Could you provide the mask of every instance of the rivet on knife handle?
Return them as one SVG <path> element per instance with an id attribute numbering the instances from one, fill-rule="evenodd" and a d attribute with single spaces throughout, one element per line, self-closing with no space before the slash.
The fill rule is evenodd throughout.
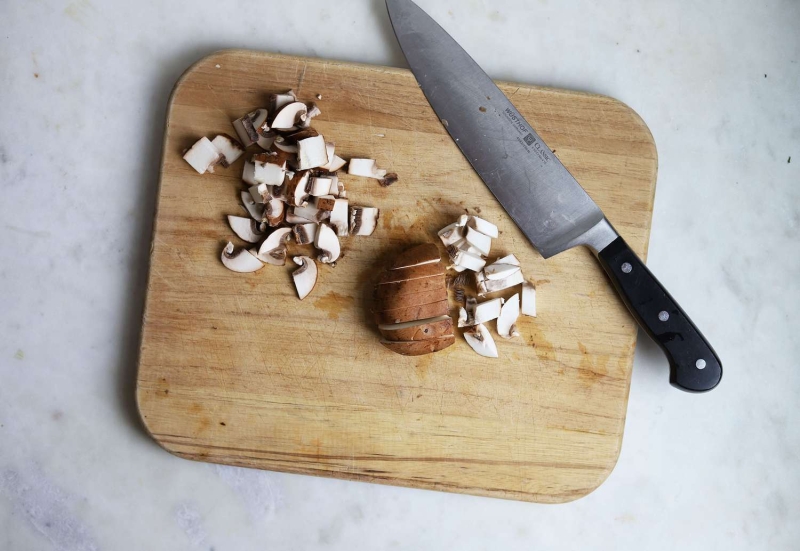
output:
<path id="1" fill-rule="evenodd" d="M 662 349 L 667 356 L 670 366 L 670 383 L 680 389 L 692 392 L 703 392 L 713 389 L 721 381 L 722 369 L 720 361 L 713 349 L 682 309 L 629 247 L 623 238 L 619 237 L 597 254 L 600 262 L 629 309 L 639 323 Z"/>

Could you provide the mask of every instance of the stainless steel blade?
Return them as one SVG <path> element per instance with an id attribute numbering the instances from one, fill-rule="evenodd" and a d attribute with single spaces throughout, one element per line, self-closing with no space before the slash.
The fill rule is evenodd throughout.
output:
<path id="1" fill-rule="evenodd" d="M 474 60 L 431 18 L 411 0 L 386 0 L 393 28 L 410 67 L 432 107 L 467 159 L 517 225 L 545 258 L 577 245 L 586 245 L 598 252 L 618 236 L 599 208 L 536 132 Z"/>

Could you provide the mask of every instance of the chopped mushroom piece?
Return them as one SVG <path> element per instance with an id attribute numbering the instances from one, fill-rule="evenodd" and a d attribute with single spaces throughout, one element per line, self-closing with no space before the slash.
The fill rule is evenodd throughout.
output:
<path id="1" fill-rule="evenodd" d="M 520 262 L 514 254 L 510 254 L 502 258 L 497 259 L 494 264 L 511 264 L 517 266 L 521 266 Z"/>
<path id="2" fill-rule="evenodd" d="M 520 313 L 520 300 L 519 293 L 516 293 L 503 304 L 499 317 L 497 319 L 497 330 L 499 335 L 503 338 L 508 339 L 519 336 L 520 334 L 516 327 L 516 323 Z"/>
<path id="3" fill-rule="evenodd" d="M 371 235 L 376 228 L 380 212 L 379 208 L 369 207 L 352 206 L 350 209 L 350 233 L 354 235 Z"/>
<path id="4" fill-rule="evenodd" d="M 250 243 L 255 243 L 265 236 L 266 228 L 264 224 L 251 218 L 228 215 L 228 220 L 230 227 L 239 238 Z"/>
<path id="5" fill-rule="evenodd" d="M 483 296 L 489 293 L 500 291 L 514 286 L 524 282 L 524 278 L 521 271 L 518 271 L 503 279 L 495 280 L 487 279 L 482 270 L 476 276 L 477 287 L 479 296 Z"/>
<path id="6" fill-rule="evenodd" d="M 454 264 L 476 272 L 480 271 L 485 266 L 486 261 L 479 256 L 459 249 L 452 245 L 448 247 L 448 252 Z"/>
<path id="7" fill-rule="evenodd" d="M 423 340 L 411 341 L 393 341 L 382 339 L 380 343 L 393 352 L 406 356 L 414 356 L 423 355 L 439 351 L 452 345 L 455 341 L 455 335 L 447 335 L 441 337 Z"/>
<path id="8" fill-rule="evenodd" d="M 302 207 L 307 205 L 307 201 L 310 196 L 310 174 L 307 172 L 297 172 L 288 184 L 287 194 L 291 204 L 295 206 Z"/>
<path id="9" fill-rule="evenodd" d="M 346 160 L 334 154 L 332 161 L 331 159 L 327 164 L 322 166 L 321 168 L 327 170 L 331 172 L 335 172 L 341 169 L 347 162 Z"/>
<path id="10" fill-rule="evenodd" d="M 312 292 L 317 280 L 317 268 L 314 260 L 306 256 L 295 256 L 292 260 L 301 267 L 292 273 L 293 280 L 300 300 L 302 300 Z"/>
<path id="11" fill-rule="evenodd" d="M 315 207 L 321 210 L 325 210 L 332 211 L 334 207 L 336 199 L 334 196 L 328 195 L 324 195 L 315 198 L 314 203 Z"/>
<path id="12" fill-rule="evenodd" d="M 253 162 L 246 160 L 243 167 L 242 181 L 250 185 L 256 185 L 257 183 L 255 179 L 255 166 Z"/>
<path id="13" fill-rule="evenodd" d="M 318 258 L 322 262 L 328 264 L 334 263 L 339 257 L 341 251 L 339 241 L 335 231 L 326 223 L 321 223 L 317 231 L 315 239 L 315 246 L 321 253 Z"/>
<path id="14" fill-rule="evenodd" d="M 372 159 L 353 158 L 349 160 L 348 174 L 372 178 L 381 179 L 386 176 L 386 170 L 380 169 L 377 168 L 376 161 Z"/>
<path id="15" fill-rule="evenodd" d="M 243 146 L 236 140 L 226 134 L 219 134 L 210 142 L 223 156 L 221 163 L 223 167 L 227 167 L 235 162 L 244 152 Z"/>
<path id="16" fill-rule="evenodd" d="M 492 238 L 488 235 L 484 234 L 472 227 L 467 227 L 467 230 L 465 234 L 465 240 L 471 245 L 480 251 L 483 256 L 488 255 L 491 249 L 491 242 Z"/>
<path id="17" fill-rule="evenodd" d="M 318 167 L 327 164 L 328 160 L 325 141 L 323 136 L 319 135 L 317 136 L 309 137 L 298 141 L 298 170 L 305 170 Z"/>
<path id="18" fill-rule="evenodd" d="M 244 147 L 251 145 L 257 141 L 259 136 L 257 129 L 267 121 L 268 110 L 262 108 L 254 111 L 240 118 L 235 120 L 232 124 Z"/>
<path id="19" fill-rule="evenodd" d="M 433 243 L 425 243 L 409 249 L 399 255 L 394 261 L 390 269 L 396 270 L 440 262 L 440 254 L 438 248 Z"/>
<path id="20" fill-rule="evenodd" d="M 283 266 L 285 264 L 286 252 L 286 243 L 289 239 L 291 235 L 291 228 L 277 228 L 267 237 L 261 245 L 258 251 L 257 256 L 259 260 L 270 264 Z"/>
<path id="21" fill-rule="evenodd" d="M 463 237 L 463 233 L 461 227 L 456 224 L 458 223 L 454 223 L 447 226 L 438 232 L 438 234 L 442 242 L 446 247 L 450 245 L 454 244 L 460 241 Z"/>
<path id="22" fill-rule="evenodd" d="M 234 254 L 234 244 L 229 241 L 222 251 L 221 259 L 224 266 L 233 271 L 241 273 L 247 273 L 257 271 L 263 267 L 263 263 L 249 252 L 245 249 L 241 249 Z"/>
<path id="23" fill-rule="evenodd" d="M 248 188 L 248 191 L 252 198 L 254 202 L 259 204 L 263 204 L 269 199 L 269 195 L 268 186 L 265 184 L 256 184 Z"/>
<path id="24" fill-rule="evenodd" d="M 284 220 L 286 208 L 284 203 L 280 199 L 272 198 L 265 202 L 265 215 L 267 222 L 270 227 L 275 227 L 281 224 Z"/>
<path id="25" fill-rule="evenodd" d="M 308 112 L 307 106 L 301 102 L 292 102 L 280 108 L 272 121 L 271 128 L 277 130 L 291 130 L 296 128 L 297 124 L 305 120 Z"/>
<path id="26" fill-rule="evenodd" d="M 262 222 L 264 219 L 264 204 L 259 204 L 254 200 L 249 191 L 243 190 L 240 195 L 244 208 L 253 219 L 258 222 Z"/>
<path id="27" fill-rule="evenodd" d="M 499 317 L 504 301 L 502 298 L 496 298 L 479 303 L 475 306 L 474 319 L 474 324 L 481 324 Z"/>
<path id="28" fill-rule="evenodd" d="M 286 163 L 276 155 L 268 152 L 254 155 L 251 160 L 254 165 L 254 171 L 253 180 L 259 184 L 265 184 L 271 186 L 281 185 L 284 181 L 286 174 Z"/>
<path id="29" fill-rule="evenodd" d="M 475 216 L 471 216 L 467 223 L 468 226 L 492 238 L 497 238 L 499 234 L 497 226 L 481 218 Z"/>
<path id="30" fill-rule="evenodd" d="M 387 340 L 400 342 L 405 341 L 418 341 L 432 339 L 453 334 L 452 325 L 452 320 L 448 315 L 438 316 L 438 317 L 415 320 L 394 324 L 379 324 L 378 328 L 381 333 Z"/>
<path id="31" fill-rule="evenodd" d="M 522 287 L 521 313 L 527 316 L 536 317 L 536 293 L 534 285 L 527 281 L 523 281 Z"/>
<path id="32" fill-rule="evenodd" d="M 498 358 L 498 352 L 494 341 L 486 326 L 479 324 L 463 332 L 465 339 L 475 352 L 482 356 L 492 358 Z"/>
<path id="33" fill-rule="evenodd" d="M 216 148 L 208 138 L 202 137 L 185 153 L 183 157 L 198 173 L 203 174 L 208 171 L 213 173 L 213 167 L 221 161 L 224 157 L 222 153 Z"/>
<path id="34" fill-rule="evenodd" d="M 313 223 L 306 223 L 298 224 L 293 227 L 293 232 L 297 243 L 301 245 L 310 244 L 314 243 L 316 237 L 318 225 L 312 222 Z"/>
<path id="35" fill-rule="evenodd" d="M 521 270 L 520 266 L 509 264 L 504 264 L 497 262 L 493 263 L 493 264 L 486 266 L 483 270 L 486 279 L 493 280 L 498 280 L 506 278 Z"/>
<path id="36" fill-rule="evenodd" d="M 327 177 L 329 176 L 310 176 L 310 195 L 316 197 L 325 196 L 330 194 L 331 186 L 335 176 Z"/>
<path id="37" fill-rule="evenodd" d="M 309 205 L 300 207 L 297 206 L 293 207 L 293 214 L 313 222 L 319 222 L 326 220 L 330 217 L 330 211 L 321 210 Z"/>
<path id="38" fill-rule="evenodd" d="M 285 216 L 285 222 L 292 225 L 299 224 L 303 224 L 313 222 L 306 218 L 297 215 L 293 212 L 287 212 Z"/>
<path id="39" fill-rule="evenodd" d="M 297 98 L 293 90 L 289 90 L 288 92 L 280 94 L 272 94 L 269 99 L 270 99 L 270 108 L 271 112 L 275 113 L 279 110 L 284 106 L 297 101 Z"/>
<path id="40" fill-rule="evenodd" d="M 307 105 L 307 113 L 305 118 L 300 121 L 299 126 L 303 128 L 306 128 L 310 126 L 312 118 L 316 117 L 322 114 L 321 110 L 319 108 L 316 103 L 313 102 Z"/>
<path id="41" fill-rule="evenodd" d="M 335 231 L 337 235 L 341 237 L 349 235 L 349 204 L 347 198 L 336 198 L 333 207 L 330 212 L 330 225 Z"/>

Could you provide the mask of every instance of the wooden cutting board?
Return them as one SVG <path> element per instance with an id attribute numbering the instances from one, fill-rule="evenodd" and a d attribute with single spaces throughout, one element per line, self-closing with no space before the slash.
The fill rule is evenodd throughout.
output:
<path id="1" fill-rule="evenodd" d="M 589 493 L 608 477 L 620 453 L 637 328 L 591 254 L 581 247 L 544 261 L 504 213 L 443 129 L 411 75 L 405 70 L 236 50 L 216 53 L 194 64 L 177 83 L 170 102 L 143 328 L 137 394 L 142 420 L 155 440 L 172 454 L 191 459 L 274 470 L 541 502 L 565 502 Z M 182 152 L 201 136 L 232 132 L 230 121 L 267 102 L 268 94 L 293 88 L 303 100 L 317 100 L 323 113 L 313 123 L 343 157 L 369 157 L 400 176 L 389 189 L 363 178 L 344 176 L 351 203 L 381 207 L 380 225 L 373 236 L 347 238 L 337 267 L 321 266 L 318 285 L 305 301 L 297 300 L 290 275 L 295 265 L 265 268 L 253 274 L 236 274 L 222 267 L 219 254 L 228 239 L 241 246 L 226 224 L 226 214 L 240 214 L 241 159 L 232 167 L 201 176 L 181 159 Z M 520 318 L 521 339 L 498 342 L 500 360 L 479 358 L 461 338 L 447 350 L 423 357 L 401 357 L 380 346 L 369 312 L 373 279 L 388 259 L 411 244 L 437 241 L 436 231 L 464 212 L 478 213 L 501 228 L 492 257 L 514 252 L 537 287 L 538 318 Z M 499 85 L 582 184 L 638 254 L 646 256 L 658 162 L 654 142 L 644 122 L 626 105 L 607 97 L 507 83 Z"/>

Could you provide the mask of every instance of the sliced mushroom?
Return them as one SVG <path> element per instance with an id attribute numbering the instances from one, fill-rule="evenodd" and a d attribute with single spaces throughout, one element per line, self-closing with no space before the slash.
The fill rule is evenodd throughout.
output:
<path id="1" fill-rule="evenodd" d="M 349 230 L 352 235 L 370 236 L 375 231 L 380 214 L 379 208 L 370 207 L 352 206 L 350 209 L 350 225 Z"/>
<path id="2" fill-rule="evenodd" d="M 265 204 L 269 199 L 269 192 L 267 184 L 256 184 L 248 188 L 248 191 L 252 198 L 255 203 L 261 204 Z"/>
<path id="3" fill-rule="evenodd" d="M 536 293 L 534 285 L 528 281 L 524 281 L 522 284 L 521 313 L 527 316 L 536 317 Z"/>
<path id="4" fill-rule="evenodd" d="M 349 235 L 349 216 L 348 199 L 339 197 L 335 199 L 333 207 L 330 212 L 330 224 L 338 236 L 345 236 Z"/>
<path id="5" fill-rule="evenodd" d="M 293 280 L 300 300 L 302 300 L 312 292 L 317 280 L 317 268 L 314 260 L 306 256 L 295 256 L 292 260 L 301 267 L 292 273 Z"/>
<path id="6" fill-rule="evenodd" d="M 284 106 L 297 101 L 297 97 L 293 90 L 289 90 L 288 92 L 280 94 L 272 94 L 269 99 L 270 101 L 270 112 L 275 113 L 279 110 Z"/>
<path id="7" fill-rule="evenodd" d="M 491 320 L 496 319 L 499 317 L 502 307 L 504 303 L 504 299 L 500 298 L 495 298 L 477 304 L 475 307 L 474 316 L 474 320 L 475 324 L 485 323 Z"/>
<path id="8" fill-rule="evenodd" d="M 302 224 L 311 223 L 312 221 L 306 218 L 299 216 L 292 211 L 288 211 L 285 215 L 285 223 L 294 225 L 297 224 Z"/>
<path id="9" fill-rule="evenodd" d="M 453 331 L 452 319 L 446 315 L 437 317 L 404 322 L 397 324 L 379 324 L 378 329 L 387 341 L 416 341 L 429 339 L 452 335 Z"/>
<path id="10" fill-rule="evenodd" d="M 254 165 L 254 174 L 253 178 L 256 183 L 272 186 L 277 186 L 282 184 L 286 175 L 286 164 L 278 155 L 267 152 L 259 154 L 253 156 L 251 160 Z"/>
<path id="11" fill-rule="evenodd" d="M 438 234 L 441 240 L 446 247 L 454 244 L 463 239 L 463 234 L 462 227 L 455 223 L 453 223 L 440 230 Z"/>
<path id="12" fill-rule="evenodd" d="M 330 195 L 331 183 L 334 177 L 315 175 L 310 177 L 310 195 L 317 197 Z"/>
<path id="13" fill-rule="evenodd" d="M 479 324 L 464 331 L 464 336 L 468 344 L 480 355 L 485 357 L 494 358 L 498 358 L 498 352 L 494 341 L 486 326 Z"/>
<path id="14" fill-rule="evenodd" d="M 497 319 L 497 330 L 499 335 L 503 338 L 508 339 L 519 336 L 520 334 L 516 327 L 516 323 L 520 313 L 520 297 L 517 292 L 503 304 L 499 317 Z"/>
<path id="15" fill-rule="evenodd" d="M 498 238 L 499 233 L 497 226 L 483 219 L 476 216 L 471 216 L 468 221 L 467 225 L 483 234 L 493 238 Z"/>
<path id="16" fill-rule="evenodd" d="M 334 230 L 327 223 L 321 223 L 317 231 L 314 244 L 321 254 L 317 257 L 321 262 L 328 264 L 333 263 L 339 258 L 341 250 L 339 240 Z"/>
<path id="17" fill-rule="evenodd" d="M 237 140 L 226 134 L 219 134 L 210 143 L 224 156 L 220 163 L 221 163 L 223 167 L 227 167 L 235 162 L 244 152 L 244 148 Z"/>
<path id="18" fill-rule="evenodd" d="M 289 181 L 287 185 L 287 197 L 292 205 L 299 207 L 307 206 L 308 202 L 307 201 L 310 196 L 309 192 L 310 190 L 310 174 L 307 172 L 298 172 Z"/>
<path id="19" fill-rule="evenodd" d="M 286 243 L 289 239 L 291 235 L 291 228 L 277 228 L 264 240 L 259 249 L 257 255 L 258 259 L 269 264 L 284 266 L 286 257 Z"/>
<path id="20" fill-rule="evenodd" d="M 208 138 L 202 137 L 182 156 L 199 174 L 203 174 L 208 171 L 213 173 L 213 167 L 221 161 L 224 157 L 222 153 L 216 148 Z"/>
<path id="21" fill-rule="evenodd" d="M 304 223 L 295 225 L 292 230 L 294 234 L 295 240 L 300 245 L 310 244 L 314 243 L 316 237 L 318 226 L 316 223 Z"/>
<path id="22" fill-rule="evenodd" d="M 221 255 L 221 261 L 225 267 L 233 271 L 241 273 L 247 273 L 256 271 L 263 267 L 263 263 L 251 254 L 246 249 L 241 249 L 234 253 L 234 244 L 229 241 L 224 248 Z"/>
<path id="23" fill-rule="evenodd" d="M 252 186 L 257 184 L 255 177 L 255 166 L 253 162 L 246 160 L 243 167 L 242 181 Z"/>
<path id="24" fill-rule="evenodd" d="M 243 190 L 240 195 L 244 207 L 248 213 L 255 221 L 260 222 L 264 221 L 264 205 L 256 203 L 249 191 Z"/>
<path id="25" fill-rule="evenodd" d="M 419 266 L 394 270 L 387 270 L 381 276 L 378 285 L 390 283 L 394 283 L 416 279 L 424 278 L 436 275 L 441 276 L 445 276 L 445 271 L 442 263 L 432 263 Z"/>
<path id="26" fill-rule="evenodd" d="M 409 249 L 400 254 L 394 261 L 390 269 L 395 270 L 436 263 L 440 261 L 440 254 L 438 248 L 432 243 L 425 243 Z"/>
<path id="27" fill-rule="evenodd" d="M 485 256 L 489 254 L 491 249 L 491 243 L 492 239 L 489 235 L 484 234 L 472 227 L 467 227 L 467 230 L 464 236 L 467 243 L 473 246 L 480 251 L 481 254 Z"/>
<path id="28" fill-rule="evenodd" d="M 446 298 L 429 303 L 406 306 L 401 306 L 397 308 L 384 310 L 374 313 L 376 323 L 381 324 L 393 324 L 415 320 L 447 315 L 449 310 L 449 305 Z"/>
<path id="29" fill-rule="evenodd" d="M 298 141 L 298 169 L 303 170 L 319 167 L 328 163 L 325 140 L 323 136 L 319 135 L 317 136 L 309 137 Z"/>
<path id="30" fill-rule="evenodd" d="M 322 195 L 324 196 L 315 197 L 314 203 L 315 207 L 322 210 L 332 211 L 334 207 L 336 199 L 334 196 L 328 195 Z"/>
<path id="31" fill-rule="evenodd" d="M 266 122 L 256 129 L 258 136 L 256 142 L 258 146 L 265 150 L 270 150 L 274 142 L 277 138 L 278 134 L 270 129 Z"/>
<path id="32" fill-rule="evenodd" d="M 391 310 L 418 305 L 424 305 L 446 300 L 448 296 L 446 285 L 442 280 L 441 285 L 431 290 L 426 290 L 421 292 L 396 294 L 382 294 L 378 302 L 383 310 Z M 378 287 L 385 287 L 384 284 Z"/>
<path id="33" fill-rule="evenodd" d="M 307 106 L 301 102 L 293 102 L 285 105 L 278 109 L 271 123 L 271 128 L 277 130 L 290 130 L 296 128 L 297 124 L 305 120 L 308 112 Z"/>
<path id="34" fill-rule="evenodd" d="M 265 236 L 266 228 L 263 223 L 257 221 L 251 218 L 228 215 L 228 220 L 230 227 L 239 238 L 250 243 L 256 243 Z"/>
<path id="35" fill-rule="evenodd" d="M 285 203 L 279 199 L 271 198 L 265 202 L 265 215 L 267 222 L 270 227 L 276 227 L 282 223 L 284 219 L 286 210 Z"/>
<path id="36" fill-rule="evenodd" d="M 251 145 L 257 141 L 259 136 L 257 129 L 266 122 L 268 113 L 266 109 L 260 108 L 240 118 L 235 120 L 232 124 L 244 147 Z"/>
<path id="37" fill-rule="evenodd" d="M 482 270 L 476 276 L 477 287 L 479 296 L 483 296 L 487 294 L 503 290 L 520 284 L 524 282 L 524 278 L 521 271 L 515 272 L 503 279 L 495 280 L 487 279 Z"/>
<path id="38" fill-rule="evenodd" d="M 455 340 L 454 334 L 441 337 L 418 341 L 398 341 L 380 340 L 381 344 L 390 350 L 396 353 L 407 356 L 416 356 L 428 354 L 442 350 L 454 344 Z"/>
<path id="39" fill-rule="evenodd" d="M 318 223 L 328 219 L 330 215 L 330 211 L 326 211 L 318 209 L 315 207 L 309 205 L 300 207 L 297 206 L 293 207 L 293 214 L 296 216 L 301 217 L 309 221 Z"/>
<path id="40" fill-rule="evenodd" d="M 485 266 L 486 261 L 479 256 L 459 249 L 453 245 L 448 247 L 448 252 L 454 264 L 476 272 L 480 271 Z"/>
<path id="41" fill-rule="evenodd" d="M 346 160 L 336 155 L 334 155 L 332 159 L 325 165 L 320 167 L 331 172 L 339 171 L 347 162 Z"/>
<path id="42" fill-rule="evenodd" d="M 521 270 L 520 266 L 510 264 L 505 264 L 497 262 L 486 266 L 483 270 L 486 279 L 493 280 L 500 280 L 506 278 Z"/>
<path id="43" fill-rule="evenodd" d="M 386 176 L 386 170 L 378 169 L 374 159 L 368 159 L 354 158 L 349 160 L 348 174 L 372 178 L 381 179 Z"/>

